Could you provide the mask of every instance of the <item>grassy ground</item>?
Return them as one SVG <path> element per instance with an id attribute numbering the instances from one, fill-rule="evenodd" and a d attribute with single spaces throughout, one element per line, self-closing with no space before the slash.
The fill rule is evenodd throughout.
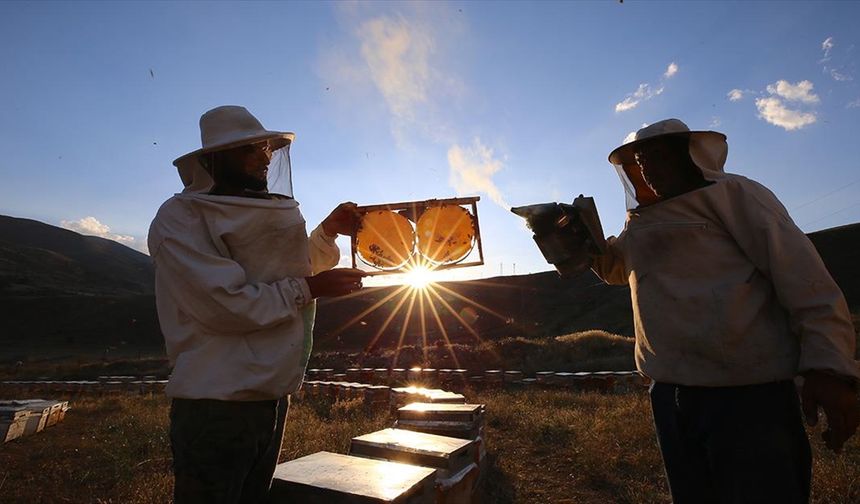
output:
<path id="1" fill-rule="evenodd" d="M 485 392 L 469 398 L 487 404 L 488 465 L 483 488 L 486 503 L 665 503 L 669 501 L 644 393 L 613 395 L 559 391 L 520 391 L 516 392 Z M 0 503 L 164 503 L 170 500 L 172 482 L 167 424 L 168 402 L 165 398 L 129 395 L 109 398 L 74 399 L 66 421 L 39 434 L 0 446 Z M 281 459 L 290 459 L 322 450 L 346 453 L 351 437 L 389 426 L 391 421 L 386 413 L 368 414 L 358 402 L 340 403 L 331 408 L 295 401 L 290 413 Z M 823 451 L 816 431 L 811 431 L 815 456 L 814 503 L 839 503 L 860 502 L 860 439 L 852 439 L 844 454 L 838 457 Z"/>

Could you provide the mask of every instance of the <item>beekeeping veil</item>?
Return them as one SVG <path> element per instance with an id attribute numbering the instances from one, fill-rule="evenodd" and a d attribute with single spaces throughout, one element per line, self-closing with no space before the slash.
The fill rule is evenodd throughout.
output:
<path id="1" fill-rule="evenodd" d="M 627 210 L 631 210 L 640 206 L 646 206 L 659 200 L 657 196 L 645 182 L 634 156 L 637 146 L 654 138 L 667 135 L 688 137 L 690 157 L 701 171 L 705 180 L 713 181 L 722 177 L 728 149 L 725 135 L 714 131 L 691 131 L 686 124 L 677 119 L 666 119 L 639 129 L 634 135 L 628 137 L 623 144 L 612 151 L 609 156 L 609 161 L 615 166 L 625 190 Z"/>
<path id="2" fill-rule="evenodd" d="M 206 154 L 251 144 L 267 142 L 272 153 L 267 176 L 268 182 L 267 193 L 293 197 L 289 151 L 290 145 L 295 137 L 293 133 L 266 130 L 256 118 L 244 107 L 236 106 L 221 106 L 208 111 L 201 116 L 199 124 L 200 128 L 202 148 L 179 157 L 173 163 L 177 168 L 185 188 L 182 193 L 208 193 L 214 187 L 214 181 L 210 173 L 200 162 L 201 157 Z"/>

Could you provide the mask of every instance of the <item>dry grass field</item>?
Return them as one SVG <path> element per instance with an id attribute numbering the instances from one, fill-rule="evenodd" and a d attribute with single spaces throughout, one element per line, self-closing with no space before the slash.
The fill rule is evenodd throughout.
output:
<path id="1" fill-rule="evenodd" d="M 611 394 L 535 390 L 484 392 L 468 397 L 487 404 L 488 469 L 483 483 L 484 503 L 669 503 L 645 393 Z M 0 446 L 0 503 L 165 503 L 170 501 L 171 477 L 167 419 L 169 403 L 164 397 L 124 396 L 73 399 L 66 421 L 41 433 Z M 360 402 L 343 402 L 331 407 L 296 401 L 291 409 L 281 458 L 290 459 L 323 450 L 346 453 L 351 437 L 386 427 L 392 422 L 386 412 L 367 413 Z M 854 438 L 840 457 L 824 451 L 818 439 L 818 429 L 811 431 L 815 456 L 814 503 L 860 503 L 860 440 Z"/>

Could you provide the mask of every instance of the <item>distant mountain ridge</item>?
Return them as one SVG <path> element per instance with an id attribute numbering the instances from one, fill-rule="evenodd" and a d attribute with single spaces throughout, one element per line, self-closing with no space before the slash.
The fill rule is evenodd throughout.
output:
<path id="1" fill-rule="evenodd" d="M 154 271 L 150 257 L 111 240 L 87 236 L 36 221 L 0 215 L 0 343 L 0 358 L 4 357 L 4 350 L 25 347 L 101 348 L 123 344 L 153 347 L 162 345 L 153 297 Z M 540 273 L 461 282 L 440 283 L 436 290 L 444 303 L 434 297 L 442 327 L 428 307 L 425 319 L 426 344 L 448 340 L 467 344 L 478 340 L 462 322 L 466 319 L 483 340 L 515 336 L 533 337 L 558 335 L 588 329 L 602 329 L 629 336 L 634 333 L 629 288 L 605 285 L 590 272 L 565 280 L 552 271 Z M 400 298 L 395 296 L 373 311 L 368 310 L 394 291 L 396 287 L 372 289 L 349 299 L 321 299 L 315 325 L 315 347 L 316 351 L 360 349 L 370 346 L 385 347 L 396 345 L 401 335 L 408 345 L 421 341 L 422 331 L 417 302 L 408 325 L 405 320 L 406 302 L 397 316 L 387 320 Z M 860 263 L 854 257 L 860 243 L 860 224 L 853 224 L 809 234 L 855 313 L 860 309 Z"/>
<path id="2" fill-rule="evenodd" d="M 65 295 L 83 294 L 92 295 L 151 295 L 154 291 L 154 278 L 152 262 L 150 257 L 114 241 L 94 236 L 84 236 L 75 232 L 33 220 L 4 216 L 0 216 L 0 296 Z"/>

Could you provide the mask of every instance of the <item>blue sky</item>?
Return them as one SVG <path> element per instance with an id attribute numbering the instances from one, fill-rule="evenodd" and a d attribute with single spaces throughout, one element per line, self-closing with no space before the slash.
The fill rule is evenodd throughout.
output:
<path id="1" fill-rule="evenodd" d="M 624 223 L 624 194 L 606 155 L 633 130 L 662 118 L 679 117 L 694 129 L 714 129 L 728 134 L 730 148 L 727 170 L 761 181 L 778 195 L 802 229 L 809 231 L 860 221 L 860 37 L 855 27 L 860 11 L 858 2 L 626 2 L 301 3 L 62 2 L 0 3 L 0 148 L 0 212 L 111 237 L 140 248 L 158 205 L 182 188 L 171 160 L 199 146 L 198 116 L 221 104 L 243 104 L 269 128 L 297 132 L 292 154 L 295 194 L 311 227 L 341 200 L 368 204 L 480 194 L 479 212 L 487 266 L 457 271 L 457 278 L 492 275 L 549 270 L 523 225 L 506 207 L 548 201 L 569 201 L 581 193 L 595 197 L 607 235 L 617 233 Z"/>

